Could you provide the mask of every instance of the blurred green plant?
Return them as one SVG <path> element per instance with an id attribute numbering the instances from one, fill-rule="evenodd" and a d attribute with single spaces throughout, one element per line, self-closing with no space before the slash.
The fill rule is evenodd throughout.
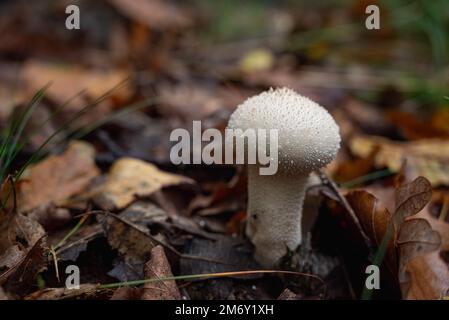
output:
<path id="1" fill-rule="evenodd" d="M 6 175 L 9 174 L 9 170 L 18 153 L 21 151 L 20 139 L 24 130 L 34 111 L 44 96 L 49 84 L 38 91 L 27 105 L 22 113 L 14 119 L 14 113 L 12 114 L 10 119 L 5 127 L 0 134 L 1 138 L 0 149 L 0 183 L 3 183 Z"/>
<path id="2" fill-rule="evenodd" d="M 266 0 L 259 1 L 255 0 L 244 1 L 234 0 L 219 1 L 195 0 L 196 5 L 203 11 L 208 18 L 208 28 L 203 28 L 203 36 L 206 41 L 213 42 L 223 42 L 263 36 L 266 29 L 266 10 L 274 2 Z"/>
<path id="3" fill-rule="evenodd" d="M 412 41 L 424 36 L 430 45 L 432 50 L 433 58 L 436 67 L 444 67 L 449 61 L 449 13 L 447 0 L 383 0 L 382 2 L 391 13 L 391 17 L 388 22 L 402 35 L 408 35 L 412 36 Z"/>

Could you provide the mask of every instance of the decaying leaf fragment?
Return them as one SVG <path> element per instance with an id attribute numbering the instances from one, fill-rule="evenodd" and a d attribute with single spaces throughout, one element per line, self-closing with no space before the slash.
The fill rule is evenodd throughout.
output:
<path id="1" fill-rule="evenodd" d="M 47 263 L 47 255 L 48 250 L 45 237 L 41 237 L 34 245 L 21 260 L 21 261 L 10 269 L 1 274 L 0 275 L 0 285 L 9 293 L 13 293 L 19 295 L 26 293 L 31 288 L 37 274 L 45 270 Z"/>
<path id="2" fill-rule="evenodd" d="M 349 203 L 358 217 L 363 228 L 375 246 L 379 247 L 386 232 L 387 232 L 388 226 L 392 218 L 392 215 L 382 202 L 372 194 L 364 190 L 355 190 L 349 192 L 346 196 Z M 388 242 L 386 257 L 387 264 L 393 273 L 397 273 L 397 261 L 398 259 L 396 251 L 394 237 L 392 237 Z M 396 233 L 394 229 L 393 235 Z"/>
<path id="3" fill-rule="evenodd" d="M 405 218 L 416 214 L 422 210 L 429 202 L 431 200 L 432 192 L 432 187 L 430 183 L 425 177 L 419 177 L 410 183 L 402 185 L 397 188 L 396 187 L 395 198 L 396 207 L 395 212 L 395 220 L 401 223 Z"/>
<path id="4" fill-rule="evenodd" d="M 143 266 L 150 256 L 151 249 L 155 246 L 155 243 L 149 235 L 148 229 L 123 219 L 119 219 L 111 215 L 102 218 L 101 222 L 109 243 L 111 247 L 117 250 L 119 254 L 114 267 L 108 274 L 122 281 L 136 280 L 143 277 Z"/>
<path id="5" fill-rule="evenodd" d="M 143 300 L 177 300 L 181 299 L 181 295 L 175 281 L 173 279 L 168 281 L 153 282 L 145 284 L 142 297 Z M 153 278 L 161 278 L 173 276 L 171 268 L 162 246 L 158 245 L 151 250 L 151 258 L 145 265 L 144 271 L 146 279 Z"/>
<path id="6" fill-rule="evenodd" d="M 54 300 L 77 299 L 91 299 L 98 298 L 103 293 L 108 290 L 103 290 L 99 288 L 99 285 L 95 284 L 81 284 L 79 289 L 55 288 L 48 288 L 34 292 L 31 294 L 25 297 L 25 300 Z"/>
<path id="7" fill-rule="evenodd" d="M 35 220 L 31 217 L 22 214 L 18 213 L 13 216 L 10 223 L 8 232 L 9 234 L 9 240 L 14 243 L 21 242 L 19 243 L 27 242 L 28 246 L 32 246 L 41 238 L 46 235 L 46 233 L 42 226 Z"/>
<path id="8" fill-rule="evenodd" d="M 433 230 L 437 231 L 441 237 L 441 251 L 449 251 L 449 220 L 447 216 L 449 208 L 445 208 L 443 203 L 443 207 L 439 208 L 439 216 L 435 216 L 430 212 L 433 206 L 437 204 L 441 196 L 435 192 L 432 201 L 432 203 L 425 207 L 426 208 L 419 213 L 414 217 L 424 219 L 429 222 Z M 448 209 L 445 212 L 444 209 Z M 444 218 L 446 214 L 446 220 Z M 447 201 L 449 202 L 449 197 Z"/>
<path id="9" fill-rule="evenodd" d="M 401 226 L 397 240 L 397 244 L 400 256 L 399 272 L 398 275 L 403 298 L 408 299 L 439 299 L 449 288 L 449 270 L 446 264 L 438 256 L 441 239 L 438 232 L 432 230 L 430 225 L 425 219 L 411 219 L 404 222 Z"/>
<path id="10" fill-rule="evenodd" d="M 61 204 L 71 197 L 83 191 L 91 181 L 94 178 L 99 175 L 99 170 L 95 164 L 95 150 L 90 144 L 80 141 L 76 141 L 71 143 L 63 154 L 50 156 L 37 164 L 30 167 L 25 173 L 18 185 L 18 200 L 19 212 L 28 211 L 35 208 L 48 206 L 52 204 Z"/>
<path id="11" fill-rule="evenodd" d="M 30 92 L 34 93 L 40 89 L 46 84 L 51 83 L 46 93 L 48 98 L 52 100 L 57 105 L 62 105 L 68 102 L 67 107 L 69 111 L 77 111 L 84 107 L 90 101 L 103 95 L 123 81 L 128 77 L 128 72 L 121 70 L 110 70 L 105 72 L 97 70 L 85 69 L 68 65 L 58 65 L 32 60 L 26 63 L 21 73 L 22 78 L 26 82 Z M 130 86 L 127 84 L 111 93 L 114 98 L 125 99 L 129 97 L 131 91 Z M 83 95 L 75 96 L 79 93 L 84 91 Z"/>

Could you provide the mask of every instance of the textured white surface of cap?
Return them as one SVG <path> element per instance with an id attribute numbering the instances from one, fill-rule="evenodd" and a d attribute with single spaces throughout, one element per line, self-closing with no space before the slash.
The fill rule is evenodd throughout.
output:
<path id="1" fill-rule="evenodd" d="M 269 90 L 249 98 L 241 104 L 237 108 L 231 116 L 228 125 L 228 129 L 278 129 L 279 138 L 278 145 L 279 168 L 291 172 L 309 172 L 325 166 L 334 159 L 340 147 L 340 136 L 338 126 L 328 111 L 313 101 L 287 88 L 279 88 Z"/>

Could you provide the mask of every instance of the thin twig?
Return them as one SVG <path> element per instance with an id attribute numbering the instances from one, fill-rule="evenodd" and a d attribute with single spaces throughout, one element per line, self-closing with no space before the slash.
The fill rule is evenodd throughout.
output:
<path id="1" fill-rule="evenodd" d="M 220 264 L 227 265 L 233 265 L 233 264 L 211 258 L 203 257 L 194 255 L 184 254 L 180 252 L 176 249 L 170 245 L 161 240 L 160 240 L 153 236 L 149 233 L 142 230 L 131 222 L 126 220 L 111 212 L 107 211 L 103 213 L 110 216 L 118 220 L 134 229 L 148 237 L 153 241 L 167 249 L 179 257 L 184 259 L 197 260 Z"/>
<path id="2" fill-rule="evenodd" d="M 79 222 L 66 234 L 64 238 L 59 241 L 53 248 L 54 251 L 58 250 L 68 239 L 76 233 L 89 216 L 89 214 L 87 214 L 82 217 L 81 218 Z M 89 213 L 91 213 L 90 211 Z"/>
<path id="3" fill-rule="evenodd" d="M 57 251 L 57 253 L 60 253 L 65 251 L 80 243 L 89 241 L 90 240 L 102 234 L 102 230 L 99 230 L 76 240 L 65 245 L 60 246 Z"/>
<path id="4" fill-rule="evenodd" d="M 11 182 L 12 193 L 12 197 L 13 205 L 12 210 L 13 214 L 17 214 L 17 200 L 16 187 L 16 183 L 15 185 L 13 176 L 9 175 L 8 178 L 10 184 Z"/>
<path id="5" fill-rule="evenodd" d="M 445 221 L 449 211 L 449 197 L 447 196 L 445 196 L 444 199 L 443 204 L 440 211 L 439 220 L 441 221 Z"/>

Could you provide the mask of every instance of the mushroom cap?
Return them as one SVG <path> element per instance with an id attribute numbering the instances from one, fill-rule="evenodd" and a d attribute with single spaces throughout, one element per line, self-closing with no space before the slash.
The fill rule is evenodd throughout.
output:
<path id="1" fill-rule="evenodd" d="M 278 161 L 279 169 L 291 173 L 295 172 L 306 173 L 324 167 L 334 159 L 340 147 L 341 140 L 338 126 L 329 112 L 318 104 L 288 88 L 280 88 L 269 90 L 249 98 L 237 107 L 231 116 L 228 125 L 228 129 L 240 129 L 244 131 L 248 129 L 278 129 Z M 269 132 L 267 132 L 267 140 L 269 141 Z"/>

